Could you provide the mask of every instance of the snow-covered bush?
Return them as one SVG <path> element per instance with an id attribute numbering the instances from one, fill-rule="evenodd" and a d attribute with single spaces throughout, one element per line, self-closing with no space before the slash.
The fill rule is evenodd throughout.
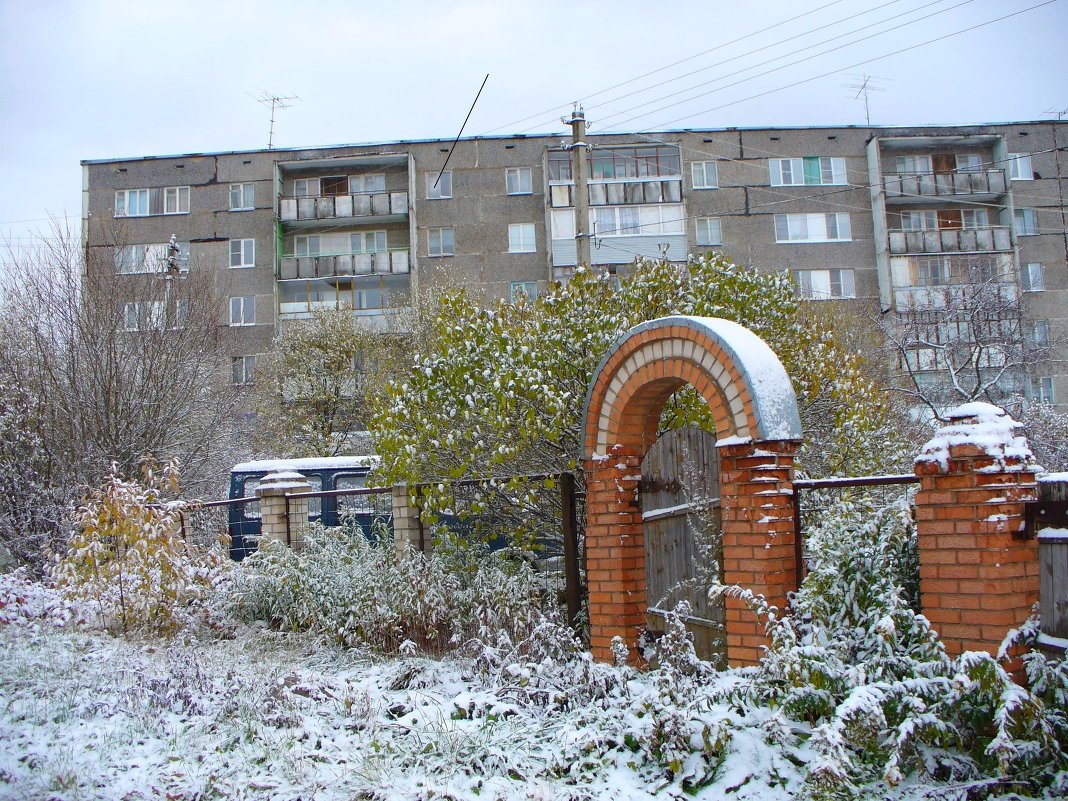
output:
<path id="1" fill-rule="evenodd" d="M 175 463 L 167 463 L 159 473 L 146 466 L 142 482 L 126 480 L 115 469 L 104 486 L 94 491 L 77 511 L 66 551 L 52 570 L 56 586 L 66 598 L 89 605 L 100 626 L 108 630 L 126 632 L 137 629 L 166 634 L 202 623 L 212 623 L 216 591 L 225 580 L 230 563 L 220 549 L 191 549 L 182 538 L 179 514 L 184 506 L 179 502 L 162 502 L 165 494 L 178 492 L 178 471 Z"/>
<path id="2" fill-rule="evenodd" d="M 738 691 L 738 698 L 779 709 L 789 718 L 811 726 L 809 744 L 817 756 L 809 767 L 808 790 L 813 799 L 867 797 L 873 784 L 897 785 L 911 776 L 968 786 L 971 799 L 1010 790 L 1029 795 L 1045 789 L 1068 786 L 1068 739 L 1064 703 L 1068 695 L 1068 669 L 1033 653 L 1025 658 L 1031 690 L 1017 685 L 1001 660 L 973 651 L 950 659 L 927 620 L 912 609 L 903 587 L 914 581 L 915 529 L 905 499 L 875 512 L 862 503 L 847 503 L 813 531 L 810 539 L 811 571 L 793 601 L 791 617 L 775 616 L 760 599 L 734 589 L 767 619 L 772 645 L 751 682 Z"/>
<path id="3" fill-rule="evenodd" d="M 430 555 L 411 551 L 400 555 L 384 537 L 382 545 L 369 542 L 358 528 L 325 528 L 313 526 L 307 532 L 300 552 L 273 541 L 261 541 L 259 550 L 241 563 L 230 595 L 237 613 L 251 619 L 262 619 L 284 630 L 307 630 L 319 632 L 348 646 L 363 644 L 385 653 L 439 653 L 455 650 L 474 638 L 497 646 L 524 638 L 538 620 L 540 579 L 526 562 L 452 539 L 446 530 L 435 532 L 435 549 Z"/>

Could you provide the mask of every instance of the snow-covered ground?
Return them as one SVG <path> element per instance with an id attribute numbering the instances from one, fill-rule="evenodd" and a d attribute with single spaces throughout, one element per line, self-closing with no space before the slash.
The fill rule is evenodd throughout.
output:
<path id="1" fill-rule="evenodd" d="M 38 624 L 0 626 L 0 798 L 7 799 L 392 799 L 639 799 L 685 795 L 663 766 L 645 763 L 634 744 L 657 724 L 648 711 L 656 706 L 656 687 L 636 673 L 625 671 L 618 705 L 595 700 L 564 709 L 525 689 L 524 671 L 487 676 L 466 659 L 383 658 L 322 645 L 307 637 L 242 627 L 229 639 L 206 642 L 137 641 Z M 799 785 L 804 753 L 788 754 L 764 745 L 776 726 L 717 705 L 699 715 L 729 734 L 722 763 L 700 797 L 762 798 L 790 796 Z"/>

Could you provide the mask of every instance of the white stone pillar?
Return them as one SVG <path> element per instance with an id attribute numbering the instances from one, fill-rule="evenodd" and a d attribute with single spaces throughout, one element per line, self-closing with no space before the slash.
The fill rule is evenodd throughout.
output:
<path id="1" fill-rule="evenodd" d="M 310 492 L 312 488 L 303 475 L 297 472 L 288 470 L 280 470 L 266 475 L 256 491 L 260 503 L 261 521 L 261 540 L 270 539 L 287 544 L 299 551 L 302 545 L 304 530 L 308 523 L 308 498 L 302 498 L 289 500 L 287 518 L 286 496 L 299 493 Z"/>

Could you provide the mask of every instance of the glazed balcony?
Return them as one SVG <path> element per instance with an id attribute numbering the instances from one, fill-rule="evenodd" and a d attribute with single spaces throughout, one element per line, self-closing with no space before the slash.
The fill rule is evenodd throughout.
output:
<path id="1" fill-rule="evenodd" d="M 279 270 L 279 278 L 283 280 L 325 278 L 374 275 L 404 275 L 410 272 L 410 251 L 406 248 L 372 253 L 302 256 L 283 256 L 280 261 Z"/>
<path id="2" fill-rule="evenodd" d="M 910 231 L 900 230 L 889 230 L 889 250 L 892 255 L 985 252 L 1006 252 L 1013 249 L 1011 229 L 1006 226 L 967 229 L 943 229 Z"/>
<path id="3" fill-rule="evenodd" d="M 992 199 L 1004 195 L 1007 190 L 1006 170 L 998 169 L 971 172 L 965 171 L 941 173 L 895 173 L 882 176 L 887 203 L 924 201 L 937 202 L 965 197 L 976 199 Z"/>
<path id="4" fill-rule="evenodd" d="M 376 223 L 400 222 L 406 220 L 409 213 L 407 191 L 387 191 L 383 192 L 346 194 L 327 196 L 282 196 L 279 201 L 279 220 L 288 227 L 310 227 L 326 220 L 335 225 L 338 221 L 365 222 L 372 220 Z"/>

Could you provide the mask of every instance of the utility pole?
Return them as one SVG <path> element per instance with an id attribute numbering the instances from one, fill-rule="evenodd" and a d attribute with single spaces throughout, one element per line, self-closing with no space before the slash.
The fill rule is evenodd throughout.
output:
<path id="1" fill-rule="evenodd" d="M 562 118 L 562 122 L 572 126 L 572 141 L 568 148 L 572 155 L 572 169 L 574 181 L 575 232 L 576 248 L 576 266 L 581 265 L 589 266 L 591 262 L 589 211 L 588 176 L 587 157 L 590 146 L 585 142 L 586 130 L 586 120 L 581 106 L 576 104 L 570 119 Z"/>

